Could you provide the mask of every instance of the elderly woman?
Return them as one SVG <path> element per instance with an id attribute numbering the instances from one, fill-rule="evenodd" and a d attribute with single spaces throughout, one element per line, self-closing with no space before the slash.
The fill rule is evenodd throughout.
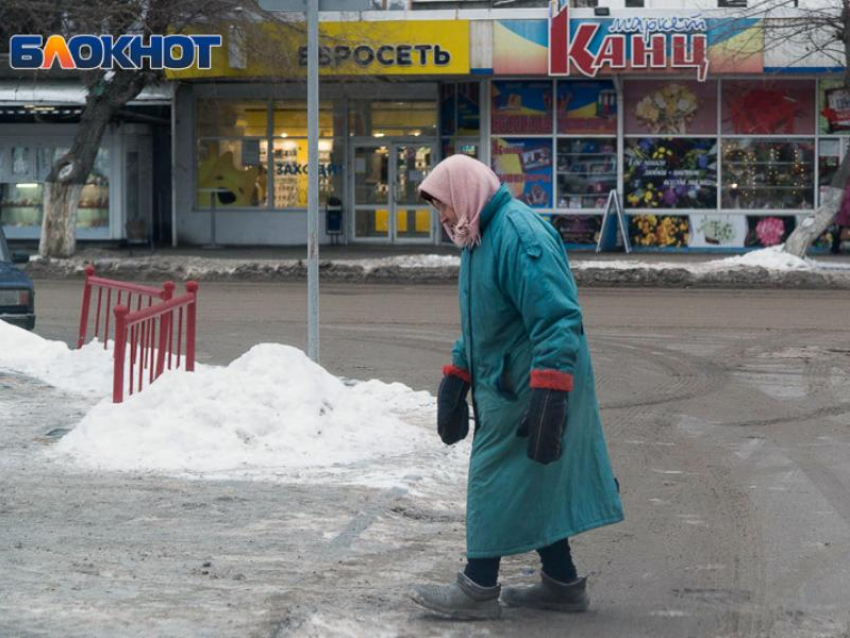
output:
<path id="1" fill-rule="evenodd" d="M 454 583 L 446 586 L 418 586 L 412 600 L 429 610 L 456 619 L 487 619 L 501 616 L 500 598 L 507 605 L 571 612 L 587 610 L 586 578 L 579 578 L 572 560 L 568 538 L 584 531 L 621 521 L 623 514 L 602 431 L 591 362 L 575 285 L 558 232 L 523 203 L 517 201 L 487 166 L 465 155 L 454 155 L 441 162 L 420 185 L 420 195 L 435 207 L 448 234 L 462 252 L 459 285 L 461 336 L 454 345 L 452 365 L 445 366 L 438 394 L 438 433 L 449 446 L 467 436 L 471 399 L 475 428 L 467 488 L 467 566 Z M 501 589 L 497 579 L 501 557 L 536 550 L 542 561 L 541 582 L 531 587 Z"/>

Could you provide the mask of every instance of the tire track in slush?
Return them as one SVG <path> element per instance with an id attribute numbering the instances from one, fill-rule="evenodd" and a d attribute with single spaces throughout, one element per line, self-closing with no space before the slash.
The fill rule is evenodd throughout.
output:
<path id="1" fill-rule="evenodd" d="M 623 365 L 622 369 L 640 369 L 648 361 L 656 364 L 666 379 L 653 396 L 637 401 L 612 401 L 603 404 L 604 421 L 612 439 L 619 442 L 641 440 L 650 444 L 629 446 L 628 453 L 647 474 L 657 468 L 672 472 L 671 477 L 662 478 L 659 493 L 678 510 L 677 516 L 651 517 L 649 533 L 664 539 L 662 543 L 669 553 L 679 547 L 683 553 L 690 547 L 700 547 L 700 560 L 708 564 L 728 565 L 722 576 L 706 574 L 700 577 L 701 586 L 682 588 L 678 595 L 697 610 L 709 603 L 708 615 L 715 616 L 719 607 L 722 612 L 717 619 L 722 629 L 719 635 L 760 637 L 768 635 L 771 619 L 766 610 L 766 575 L 759 523 L 752 511 L 746 491 L 741 490 L 731 470 L 706 460 L 724 458 L 724 454 L 706 453 L 706 438 L 682 436 L 676 428 L 669 411 L 658 413 L 657 406 L 720 390 L 728 381 L 730 374 L 711 360 L 654 346 L 643 347 L 616 342 L 616 337 L 599 338 L 605 350 L 612 348 L 620 352 L 620 357 L 639 358 L 638 365 Z M 682 523 L 711 520 L 711 534 L 705 539 L 698 527 L 682 530 Z M 688 468 L 681 475 L 670 467 Z M 647 489 L 646 485 L 638 484 L 638 491 Z M 674 571 L 671 580 L 682 576 Z"/>

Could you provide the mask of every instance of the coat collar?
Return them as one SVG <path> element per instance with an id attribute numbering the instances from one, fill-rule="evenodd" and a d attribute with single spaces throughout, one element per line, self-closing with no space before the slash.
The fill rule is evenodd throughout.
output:
<path id="1" fill-rule="evenodd" d="M 495 215 L 497 211 L 510 201 L 512 198 L 510 191 L 506 185 L 502 184 L 498 190 L 494 194 L 485 206 L 479 216 L 479 229 L 482 234 L 489 223 Z"/>

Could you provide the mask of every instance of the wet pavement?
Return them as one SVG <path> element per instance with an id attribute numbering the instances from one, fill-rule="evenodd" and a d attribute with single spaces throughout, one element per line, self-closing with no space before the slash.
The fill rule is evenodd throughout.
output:
<path id="1" fill-rule="evenodd" d="M 87 403 L 15 374 L 0 373 L 0 625 L 0 637 L 233 636 L 702 636 L 803 637 L 850 635 L 846 593 L 850 580 L 850 464 L 850 334 L 842 292 L 593 290 L 581 292 L 605 426 L 626 509 L 625 523 L 578 536 L 573 544 L 579 570 L 590 574 L 592 612 L 569 617 L 510 609 L 500 622 L 462 624 L 430 619 L 406 600 L 409 583 L 448 581 L 463 564 L 463 475 L 450 473 L 419 483 L 414 476 L 394 489 L 351 485 L 353 476 L 274 481 L 194 480 L 140 473 L 85 473 L 45 458 L 53 440 L 83 413 Z M 349 377 L 399 380 L 415 388 L 433 390 L 457 329 L 456 290 L 450 286 L 325 286 L 322 298 L 322 363 L 333 372 Z M 224 364 L 258 341 L 278 340 L 303 348 L 306 297 L 302 285 L 206 284 L 202 289 L 201 360 Z M 38 295 L 41 334 L 72 340 L 79 283 L 42 281 Z M 506 559 L 501 579 L 506 583 L 530 582 L 536 577 L 533 556 Z M 415 459 L 399 457 L 386 463 L 429 466 L 441 453 L 437 448 Z"/>

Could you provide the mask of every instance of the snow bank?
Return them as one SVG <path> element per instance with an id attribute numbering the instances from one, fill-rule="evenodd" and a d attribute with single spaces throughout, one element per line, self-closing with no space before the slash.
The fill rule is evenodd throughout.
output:
<path id="1" fill-rule="evenodd" d="M 814 270 L 818 268 L 818 263 L 808 259 L 800 258 L 783 251 L 783 245 L 753 251 L 742 255 L 713 261 L 704 264 L 706 268 L 713 270 L 755 267 L 760 267 L 770 270 L 784 271 L 799 270 Z"/>
<path id="2" fill-rule="evenodd" d="M 47 384 L 68 392 L 99 397 L 111 394 L 112 384 L 112 358 L 111 349 L 104 350 L 102 342 L 92 341 L 79 350 L 72 350 L 63 342 L 47 340 L 31 332 L 4 322 L 0 320 L 0 369 L 17 371 L 40 380 Z"/>
<path id="3" fill-rule="evenodd" d="M 150 470 L 172 472 L 228 472 L 266 468 L 272 474 L 275 470 L 334 466 L 407 454 L 421 448 L 436 447 L 440 443 L 430 428 L 410 424 L 402 417 L 425 413 L 433 422 L 434 400 L 428 392 L 415 392 L 400 384 L 386 384 L 376 381 L 348 385 L 308 359 L 302 351 L 284 345 L 260 344 L 226 367 L 206 367 L 193 373 L 169 372 L 141 393 L 116 406 L 106 399 L 97 405 L 55 447 L 54 453 L 86 467 L 111 470 Z"/>
<path id="4" fill-rule="evenodd" d="M 425 254 L 423 255 L 402 255 L 376 259 L 341 260 L 332 262 L 342 265 L 359 266 L 368 272 L 381 267 L 397 267 L 407 269 L 460 267 L 460 255 Z"/>

